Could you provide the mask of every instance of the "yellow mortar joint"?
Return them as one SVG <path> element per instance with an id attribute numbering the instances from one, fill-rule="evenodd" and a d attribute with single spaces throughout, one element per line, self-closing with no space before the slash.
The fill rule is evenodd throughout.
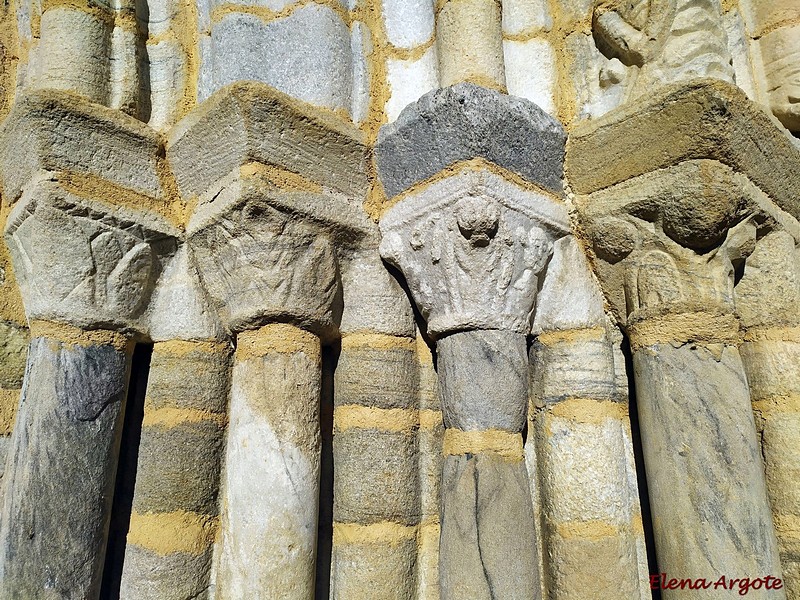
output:
<path id="1" fill-rule="evenodd" d="M 333 542 L 335 546 L 354 545 L 383 545 L 396 546 L 416 539 L 418 527 L 399 524 L 394 522 L 384 521 L 379 523 L 369 524 L 345 523 L 333 522 Z"/>
<path id="2" fill-rule="evenodd" d="M 522 434 L 493 429 L 481 431 L 464 431 L 453 428 L 445 429 L 442 452 L 444 456 L 456 456 L 460 455 L 490 453 L 495 454 L 509 461 L 518 462 L 524 460 Z"/>
<path id="3" fill-rule="evenodd" d="M 171 340 L 167 341 L 154 343 L 153 348 L 153 353 L 164 356 L 177 357 L 184 357 L 193 353 L 224 355 L 228 353 L 232 350 L 232 345 L 226 341 L 205 340 L 201 341 Z"/>
<path id="4" fill-rule="evenodd" d="M 420 366 L 433 367 L 433 356 L 430 348 L 422 335 L 418 333 L 416 337 L 416 343 L 417 359 Z"/>
<path id="5" fill-rule="evenodd" d="M 447 4 L 455 4 L 461 2 L 467 2 L 471 0 L 436 0 L 434 9 L 436 16 Z M 481 0 L 486 4 L 497 4 L 498 9 L 502 11 L 502 0 Z"/>
<path id="6" fill-rule="evenodd" d="M 166 219 L 175 226 L 181 227 L 184 222 L 183 205 L 180 201 L 176 202 L 177 194 L 171 194 L 168 186 L 163 186 L 168 195 L 163 199 L 157 199 L 118 185 L 92 174 L 82 173 L 71 171 L 62 171 L 55 174 L 55 179 L 65 191 L 84 199 L 142 211 L 149 210 L 158 214 Z"/>
<path id="7" fill-rule="evenodd" d="M 594 341 L 604 341 L 607 336 L 606 328 L 601 327 L 589 328 L 566 330 L 546 331 L 541 333 L 537 336 L 537 340 L 545 346 L 553 346 L 561 344 L 577 344 Z"/>
<path id="8" fill-rule="evenodd" d="M 573 521 L 562 523 L 558 523 L 554 526 L 559 536 L 565 539 L 582 539 L 597 540 L 605 538 L 618 536 L 622 533 L 619 526 L 598 520 L 592 520 L 590 521 Z"/>
<path id="9" fill-rule="evenodd" d="M 341 432 L 353 429 L 375 429 L 388 432 L 401 432 L 410 433 L 419 427 L 419 412 L 414 409 L 402 409 L 396 408 L 386 409 L 356 405 L 345 405 L 334 408 L 334 432 Z"/>
<path id="10" fill-rule="evenodd" d="M 369 332 L 354 332 L 342 336 L 341 343 L 342 350 L 350 349 L 369 348 L 377 350 L 399 350 L 414 351 L 416 348 L 416 342 L 414 338 L 402 337 Z"/>
<path id="11" fill-rule="evenodd" d="M 263 6 L 231 3 L 224 3 L 217 6 L 211 13 L 211 20 L 212 26 L 220 21 L 229 14 L 251 14 L 266 23 L 291 16 L 295 11 L 308 6 L 317 6 L 329 8 L 341 18 L 344 23 L 348 24 L 350 20 L 350 13 L 341 4 L 338 0 L 300 0 L 277 11 Z"/>
<path id="12" fill-rule="evenodd" d="M 6 436 L 11 434 L 13 429 L 20 400 L 21 389 L 0 389 L 0 436 Z"/>
<path id="13" fill-rule="evenodd" d="M 800 394 L 793 394 L 789 395 L 776 395 L 765 398 L 755 399 L 752 404 L 753 410 L 764 416 L 772 414 L 791 414 L 795 413 L 800 414 Z"/>
<path id="14" fill-rule="evenodd" d="M 428 549 L 428 551 L 438 551 L 440 537 L 441 535 L 441 527 L 437 516 L 435 521 L 431 520 L 426 520 L 421 523 L 418 529 L 417 546 L 419 550 Z"/>
<path id="15" fill-rule="evenodd" d="M 195 555 L 204 554 L 213 544 L 218 528 L 218 518 L 207 515 L 184 511 L 177 511 L 168 513 L 147 513 L 141 514 L 134 511 L 131 515 L 127 543 L 139 546 L 162 556 L 180 552 Z"/>
<path id="16" fill-rule="evenodd" d="M 735 315 L 729 314 L 723 315 L 701 312 L 662 315 L 637 322 L 630 326 L 628 330 L 631 347 L 635 350 L 660 344 L 680 344 L 695 343 L 699 345 L 716 344 L 737 345 L 741 342 L 741 338 L 739 322 Z"/>
<path id="17" fill-rule="evenodd" d="M 107 330 L 84 330 L 71 325 L 47 321 L 35 320 L 30 323 L 31 338 L 44 338 L 68 345 L 87 347 L 108 345 L 122 352 L 133 352 L 134 342 L 130 337 L 120 332 Z"/>
<path id="18" fill-rule="evenodd" d="M 435 45 L 435 36 L 432 36 L 429 40 L 411 48 L 401 48 L 388 43 L 386 50 L 386 56 L 392 60 L 403 61 L 417 61 Z"/>
<path id="19" fill-rule="evenodd" d="M 4 272 L 5 276 L 0 288 L 0 320 L 11 322 L 22 326 L 26 325 L 27 321 L 20 291 L 14 272 L 9 251 L 4 239 L 0 239 L 0 267 Z M 0 198 L 2 205 L 0 209 L 0 227 L 4 228 L 9 213 L 14 206 Z"/>
<path id="20" fill-rule="evenodd" d="M 628 405 L 608 400 L 601 400 L 582 398 L 570 398 L 547 406 L 550 415 L 577 423 L 586 424 L 600 424 L 609 419 L 618 420 L 627 420 L 629 416 Z"/>
<path id="21" fill-rule="evenodd" d="M 762 341 L 773 342 L 791 342 L 800 343 L 800 327 L 796 326 L 789 326 L 785 327 L 755 327 L 747 329 L 744 335 L 744 342 L 758 342 Z"/>
<path id="22" fill-rule="evenodd" d="M 416 195 L 438 182 L 458 175 L 465 172 L 487 171 L 497 175 L 523 189 L 545 196 L 549 199 L 560 204 L 564 203 L 563 199 L 531 182 L 519 175 L 481 157 L 456 162 L 446 167 L 434 175 L 417 183 L 386 202 L 377 216 L 379 220 L 391 208 L 408 197 Z"/>
<path id="23" fill-rule="evenodd" d="M 20 58 L 21 50 L 18 38 L 18 29 L 16 25 L 16 0 L 11 0 L 0 4 L 0 47 L 4 51 L 0 58 L 0 100 L 0 122 L 4 119 L 10 109 L 14 99 L 16 75 L 16 68 Z"/>
<path id="24" fill-rule="evenodd" d="M 148 427 L 173 428 L 185 424 L 192 424 L 206 422 L 214 422 L 219 428 L 224 428 L 227 423 L 227 415 L 196 409 L 192 409 L 172 407 L 166 407 L 148 410 L 148 406 L 146 404 L 142 425 L 144 427 Z"/>
<path id="25" fill-rule="evenodd" d="M 284 191 L 301 192 L 320 194 L 324 191 L 322 187 L 319 183 L 310 180 L 297 173 L 288 170 L 282 167 L 256 162 L 250 162 L 240 167 L 240 175 L 244 178 L 257 178 L 261 180 L 265 180 L 270 184 Z"/>
<path id="26" fill-rule="evenodd" d="M 503 33 L 503 39 L 504 41 L 525 43 L 537 39 L 549 40 L 548 30 L 538 26 L 536 26 L 513 34 L 509 33 Z"/>
<path id="27" fill-rule="evenodd" d="M 419 424 L 421 429 L 431 430 L 439 428 L 443 426 L 443 414 L 441 410 L 423 409 L 419 411 Z"/>
<path id="28" fill-rule="evenodd" d="M 255 330 L 250 330 L 242 332 L 237 335 L 236 359 L 241 362 L 253 358 L 260 358 L 270 354 L 289 354 L 301 352 L 317 361 L 321 359 L 320 339 L 314 334 L 289 324 L 270 324 Z"/>
<path id="29" fill-rule="evenodd" d="M 795 26 L 800 24 L 800 18 L 788 18 L 769 25 L 762 30 L 761 30 L 751 39 L 758 40 L 764 36 L 769 34 L 777 30 L 787 27 Z"/>

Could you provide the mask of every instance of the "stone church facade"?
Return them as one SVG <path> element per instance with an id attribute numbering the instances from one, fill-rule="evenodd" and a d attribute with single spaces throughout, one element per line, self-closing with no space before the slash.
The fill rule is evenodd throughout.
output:
<path id="1" fill-rule="evenodd" d="M 5 235 L 0 256 L 0 600 L 142 600 L 616 600 L 722 598 L 800 599 L 800 142 L 800 0 L 7 0 L 0 7 L 0 211 Z"/>

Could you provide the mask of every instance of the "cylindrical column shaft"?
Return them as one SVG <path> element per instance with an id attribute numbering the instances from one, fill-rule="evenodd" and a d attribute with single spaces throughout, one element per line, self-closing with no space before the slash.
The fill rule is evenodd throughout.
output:
<path id="1" fill-rule="evenodd" d="M 110 85 L 112 37 L 114 26 L 114 11 L 98 4 L 68 3 L 54 2 L 43 5 L 40 40 L 37 50 L 37 63 L 32 76 L 32 87 L 64 90 L 76 93 L 100 104 L 109 105 L 111 93 Z"/>
<path id="2" fill-rule="evenodd" d="M 442 600 L 500 598 L 532 600 L 540 597 L 536 531 L 529 481 L 524 459 L 521 433 L 527 419 L 528 364 L 526 338 L 523 334 L 501 331 L 469 331 L 446 336 L 437 343 L 439 378 L 445 427 L 442 493 L 440 555 L 440 591 Z"/>
<path id="3" fill-rule="evenodd" d="M 529 435 L 535 436 L 543 512 L 549 597 L 553 600 L 581 600 L 594 596 L 624 600 L 642 597 L 642 587 L 650 591 L 640 577 L 640 562 L 643 558 L 643 531 L 634 471 L 627 398 L 618 396 L 615 380 L 615 357 L 604 326 L 563 331 L 550 331 L 540 334 L 531 348 L 532 398 Z"/>
<path id="4" fill-rule="evenodd" d="M 411 600 L 415 598 L 416 582 L 417 538 L 420 513 L 417 468 L 417 431 L 419 424 L 415 343 L 413 338 L 363 332 L 345 335 L 335 377 L 335 401 L 333 449 L 335 470 L 334 489 L 334 540 L 332 574 L 332 593 L 335 598 L 369 598 L 377 600 Z"/>
<path id="5" fill-rule="evenodd" d="M 769 495 L 780 553 L 787 599 L 800 600 L 800 370 L 800 328 L 795 327 L 750 329 L 741 348 L 741 352 L 749 384 L 765 463 L 767 491 Z"/>
<path id="6" fill-rule="evenodd" d="M 321 448 L 319 418 L 321 386 L 321 348 L 318 336 L 290 325 L 273 324 L 238 334 L 232 380 L 222 502 L 222 545 L 217 576 L 218 598 L 236 600 L 241 598 L 262 599 L 311 600 L 314 595 Z"/>
<path id="7" fill-rule="evenodd" d="M 436 20 L 436 40 L 438 55 L 441 87 L 445 87 L 462 82 L 469 82 L 506 92 L 501 16 L 501 4 L 499 0 L 443 0 L 437 3 Z"/>
<path id="8" fill-rule="evenodd" d="M 766 489 L 762 459 L 750 403 L 750 394 L 738 348 L 729 341 L 735 339 L 735 332 L 726 333 L 736 322 L 723 317 L 704 328 L 720 335 L 719 344 L 672 344 L 654 340 L 649 331 L 660 340 L 671 327 L 668 317 L 655 322 L 642 322 L 632 326 L 631 338 L 639 415 L 659 566 L 668 579 L 703 578 L 716 582 L 719 577 L 748 578 L 781 577 L 781 570 Z M 749 589 L 749 597 L 775 599 L 786 597 L 784 590 L 767 589 Z M 698 591 L 684 588 L 662 591 L 666 600 L 695 598 Z M 674 319 L 685 329 L 686 323 L 703 316 L 679 315 Z M 726 598 L 731 592 L 718 589 L 704 593 L 711 598 Z"/>
<path id="9" fill-rule="evenodd" d="M 155 343 L 152 357 L 145 402 L 132 511 L 123 567 L 120 596 L 121 600 L 182 600 L 196 596 L 208 588 L 213 546 L 218 524 L 218 496 L 221 457 L 229 387 L 231 354 L 229 342 L 175 341 Z"/>
<path id="10" fill-rule="evenodd" d="M 420 424 L 418 441 L 419 449 L 419 463 L 421 522 L 418 538 L 419 543 L 418 558 L 418 600 L 440 600 L 439 582 L 439 541 L 441 533 L 439 509 L 441 501 L 441 480 L 443 465 L 443 448 L 444 428 L 438 380 L 431 351 L 424 339 L 418 333 L 417 340 L 417 353 L 419 380 Z"/>
<path id="11" fill-rule="evenodd" d="M 0 598 L 9 599 L 56 597 L 66 599 L 89 600 L 99 598 L 114 488 L 125 400 L 133 346 L 125 335 L 108 331 L 84 331 L 65 325 L 34 322 L 20 409 L 6 468 L 6 487 L 0 524 Z"/>

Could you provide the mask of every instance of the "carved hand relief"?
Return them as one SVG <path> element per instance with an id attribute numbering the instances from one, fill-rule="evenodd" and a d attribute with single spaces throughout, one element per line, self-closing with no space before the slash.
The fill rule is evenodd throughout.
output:
<path id="1" fill-rule="evenodd" d="M 543 196 L 533 199 L 517 188 L 516 194 L 506 195 L 487 181 L 475 180 L 487 174 L 454 177 L 405 200 L 386 215 L 381 223 L 383 238 L 380 250 L 384 259 L 398 267 L 404 274 L 416 302 L 427 322 L 430 333 L 436 335 L 458 330 L 501 329 L 527 333 L 530 329 L 540 278 L 552 254 L 553 241 L 569 231 L 565 208 L 555 200 Z M 540 220 L 525 208 L 534 209 L 537 205 L 543 209 Z M 524 199 L 526 204 L 515 205 L 513 200 Z M 448 192 L 455 192 L 448 197 L 441 197 Z"/>
<path id="2" fill-rule="evenodd" d="M 331 240 L 319 227 L 275 208 L 264 202 L 250 200 L 220 215 L 206 226 L 191 234 L 189 243 L 209 294 L 221 308 L 224 318 L 233 330 L 252 326 L 263 320 L 287 318 L 317 326 L 332 326 L 341 296 L 337 261 Z"/>
<path id="3" fill-rule="evenodd" d="M 629 68 L 627 98 L 632 99 L 651 92 L 657 86 L 703 77 L 710 77 L 733 82 L 733 71 L 718 0 L 603 0 L 595 6 L 593 21 L 593 32 L 599 50 L 610 59 L 617 59 Z"/>
<path id="4" fill-rule="evenodd" d="M 787 129 L 794 131 L 800 131 L 800 26 L 788 26 L 773 31 L 763 36 L 760 41 L 760 45 L 771 110 Z"/>
<path id="5" fill-rule="evenodd" d="M 161 269 L 161 260 L 175 251 L 175 240 L 167 234 L 112 212 L 99 204 L 79 202 L 53 188 L 54 194 L 43 186 L 27 200 L 23 198 L 11 214 L 5 231 L 23 293 L 29 318 L 56 319 L 98 324 L 128 323 L 140 316 L 149 302 L 150 294 Z"/>

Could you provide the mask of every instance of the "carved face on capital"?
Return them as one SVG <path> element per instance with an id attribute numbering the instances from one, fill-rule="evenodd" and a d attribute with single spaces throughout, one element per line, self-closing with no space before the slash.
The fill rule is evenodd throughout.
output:
<path id="1" fill-rule="evenodd" d="M 800 26 L 782 28 L 768 34 L 761 39 L 761 47 L 770 102 L 770 107 L 773 113 L 789 131 L 800 131 Z"/>

